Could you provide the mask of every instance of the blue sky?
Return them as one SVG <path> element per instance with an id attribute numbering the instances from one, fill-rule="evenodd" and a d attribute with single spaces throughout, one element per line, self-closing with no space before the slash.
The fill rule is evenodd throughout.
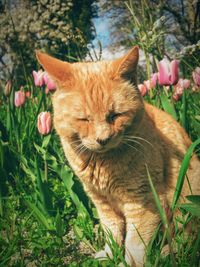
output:
<path id="1" fill-rule="evenodd" d="M 107 18 L 109 17 L 105 15 L 98 18 L 94 18 L 93 21 L 96 29 L 97 35 L 96 39 L 93 42 L 94 46 L 96 49 L 98 55 L 99 50 L 98 41 L 100 41 L 101 42 L 103 51 L 102 52 L 102 59 L 111 59 L 119 57 L 123 54 L 124 54 L 124 50 L 123 47 L 119 47 L 117 51 L 114 52 L 113 50 L 109 48 L 110 42 L 112 41 L 110 37 L 110 18 Z"/>
<path id="2" fill-rule="evenodd" d="M 98 44 L 97 43 L 97 40 L 101 41 L 103 49 L 104 48 L 105 48 L 109 45 L 110 39 L 109 22 L 109 18 L 105 16 L 102 17 L 96 18 L 93 19 L 93 21 L 96 29 L 97 35 L 96 41 L 95 39 L 94 41 L 94 45 Z"/>

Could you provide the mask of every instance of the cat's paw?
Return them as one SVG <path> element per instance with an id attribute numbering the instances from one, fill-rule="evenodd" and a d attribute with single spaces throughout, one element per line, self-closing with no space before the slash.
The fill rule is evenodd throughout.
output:
<path id="1" fill-rule="evenodd" d="M 102 258 L 102 260 L 108 257 L 111 258 L 113 258 L 112 252 L 109 246 L 106 244 L 104 250 L 102 250 L 98 252 L 95 254 L 95 258 L 101 260 Z"/>
<path id="2" fill-rule="evenodd" d="M 108 256 L 105 250 L 100 250 L 102 251 L 97 251 L 99 252 L 95 253 L 94 257 L 99 260 L 103 260 L 108 257 Z"/>

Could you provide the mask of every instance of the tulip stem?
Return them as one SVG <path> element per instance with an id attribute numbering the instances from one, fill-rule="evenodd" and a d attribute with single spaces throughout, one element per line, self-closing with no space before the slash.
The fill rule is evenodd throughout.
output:
<path id="1" fill-rule="evenodd" d="M 36 124 L 38 114 L 39 114 L 40 109 L 42 105 L 43 99 L 45 98 L 45 94 L 43 92 L 38 106 L 38 107 L 35 117 L 33 121 L 32 126 L 30 132 L 30 136 L 28 137 L 31 137 L 36 126 L 35 124 Z"/>
<path id="2" fill-rule="evenodd" d="M 44 155 L 44 181 L 47 182 L 48 178 L 48 166 L 46 158 L 46 152 Z"/>
<path id="3" fill-rule="evenodd" d="M 150 72 L 151 74 L 150 69 L 150 61 L 149 54 L 145 53 L 146 67 L 147 75 L 147 79 L 150 80 L 150 75 L 151 77 Z"/>

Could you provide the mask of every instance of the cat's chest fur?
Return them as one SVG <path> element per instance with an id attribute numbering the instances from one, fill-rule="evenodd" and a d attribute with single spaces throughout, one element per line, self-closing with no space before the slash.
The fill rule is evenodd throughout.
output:
<path id="1" fill-rule="evenodd" d="M 111 153 L 107 156 L 103 155 L 98 156 L 88 155 L 84 158 L 77 158 L 76 154 L 65 145 L 65 151 L 67 151 L 66 155 L 71 166 L 77 175 L 83 183 L 86 191 L 92 191 L 104 197 L 109 198 L 113 201 L 122 199 L 124 200 L 130 198 L 136 197 L 140 197 L 149 191 L 149 185 L 147 179 L 146 172 L 145 163 L 150 163 L 150 159 L 146 156 L 145 150 L 137 151 L 130 149 L 125 149 L 125 151 L 119 151 L 115 153 Z M 156 168 L 154 168 L 154 173 L 157 179 L 162 179 L 162 163 Z M 151 151 L 155 153 L 157 151 Z M 161 157 L 160 159 L 161 163 L 162 161 Z"/>

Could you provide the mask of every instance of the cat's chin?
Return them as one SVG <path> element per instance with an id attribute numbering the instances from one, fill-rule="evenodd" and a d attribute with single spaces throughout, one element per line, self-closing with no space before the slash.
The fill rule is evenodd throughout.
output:
<path id="1" fill-rule="evenodd" d="M 106 153 L 116 149 L 119 147 L 121 142 L 120 141 L 115 143 L 114 144 L 100 147 L 94 147 L 90 148 L 88 147 L 89 150 L 96 153 Z"/>

